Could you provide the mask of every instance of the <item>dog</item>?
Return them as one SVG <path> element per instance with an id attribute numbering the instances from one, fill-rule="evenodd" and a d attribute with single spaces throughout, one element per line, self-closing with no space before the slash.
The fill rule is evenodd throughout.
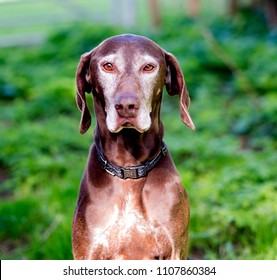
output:
<path id="1" fill-rule="evenodd" d="M 151 40 L 146 37 L 128 34 L 108 38 L 91 51 L 82 55 L 76 73 L 76 103 L 81 112 L 80 133 L 85 133 L 91 125 L 91 116 L 86 100 L 86 93 L 93 93 L 95 117 L 97 122 L 94 133 L 94 142 L 91 147 L 86 167 L 80 185 L 79 194 L 73 220 L 72 246 L 74 259 L 115 260 L 113 259 L 151 260 L 186 259 L 188 251 L 189 200 L 168 150 L 163 140 L 164 130 L 160 115 L 162 95 L 164 84 L 169 95 L 179 95 L 181 116 L 182 121 L 194 131 L 195 127 L 188 111 L 190 99 L 180 67 L 175 57 L 164 50 Z"/>

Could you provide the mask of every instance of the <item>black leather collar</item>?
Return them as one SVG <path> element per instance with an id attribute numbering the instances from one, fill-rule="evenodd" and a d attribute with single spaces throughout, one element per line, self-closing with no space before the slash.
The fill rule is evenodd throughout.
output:
<path id="1" fill-rule="evenodd" d="M 147 175 L 156 165 L 160 160 L 161 158 L 167 154 L 167 149 L 166 145 L 162 142 L 161 145 L 161 149 L 157 156 L 152 159 L 147 161 L 143 164 L 138 166 L 122 167 L 113 164 L 108 162 L 106 158 L 104 156 L 100 148 L 96 146 L 97 159 L 101 164 L 103 169 L 110 174 L 114 176 L 116 176 L 122 179 L 128 179 L 126 178 L 134 179 L 138 179 L 147 176 Z"/>

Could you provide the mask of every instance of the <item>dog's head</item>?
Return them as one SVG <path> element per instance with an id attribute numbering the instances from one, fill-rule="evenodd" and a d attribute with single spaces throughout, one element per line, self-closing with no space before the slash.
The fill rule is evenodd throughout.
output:
<path id="1" fill-rule="evenodd" d="M 181 119 L 190 129 L 195 129 L 194 125 L 190 117 L 188 110 L 190 99 L 180 67 L 175 57 L 161 48 L 151 40 L 145 37 L 128 34 L 109 38 L 91 51 L 82 55 L 76 74 L 77 92 L 77 104 L 82 114 L 80 126 L 80 132 L 85 133 L 89 128 L 91 121 L 91 116 L 86 101 L 85 92 L 90 93 L 92 91 L 97 101 L 95 111 L 101 111 L 107 127 L 110 132 L 115 133 L 119 132 L 122 128 L 133 128 L 142 133 L 149 129 L 153 120 L 153 116 L 158 117 L 160 106 L 162 91 L 165 84 L 168 94 L 171 95 L 179 95 L 180 101 Z"/>

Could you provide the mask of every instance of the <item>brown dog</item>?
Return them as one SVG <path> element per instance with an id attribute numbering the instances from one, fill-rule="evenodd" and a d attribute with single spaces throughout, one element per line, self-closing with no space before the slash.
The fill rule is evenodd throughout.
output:
<path id="1" fill-rule="evenodd" d="M 179 95 L 182 121 L 189 127 L 194 129 L 194 125 L 188 112 L 189 97 L 181 70 L 175 57 L 165 51 L 152 41 L 144 37 L 127 34 L 109 38 L 91 51 L 82 55 L 76 74 L 77 88 L 77 104 L 82 113 L 80 128 L 80 133 L 85 133 L 90 126 L 91 118 L 84 92 L 93 93 L 95 114 L 97 121 L 94 137 L 87 164 L 81 183 L 73 224 L 73 253 L 75 259 L 183 259 L 187 257 L 189 215 L 189 201 L 171 157 L 163 141 L 164 130 L 160 118 L 160 109 L 164 84 L 169 95 Z"/>

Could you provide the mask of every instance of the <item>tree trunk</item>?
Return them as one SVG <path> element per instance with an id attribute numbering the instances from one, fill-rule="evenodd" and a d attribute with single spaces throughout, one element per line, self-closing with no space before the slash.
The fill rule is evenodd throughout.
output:
<path id="1" fill-rule="evenodd" d="M 150 9 L 151 15 L 151 19 L 152 25 L 155 29 L 159 29 L 161 25 L 161 17 L 160 12 L 159 5 L 157 0 L 149 0 Z"/>

